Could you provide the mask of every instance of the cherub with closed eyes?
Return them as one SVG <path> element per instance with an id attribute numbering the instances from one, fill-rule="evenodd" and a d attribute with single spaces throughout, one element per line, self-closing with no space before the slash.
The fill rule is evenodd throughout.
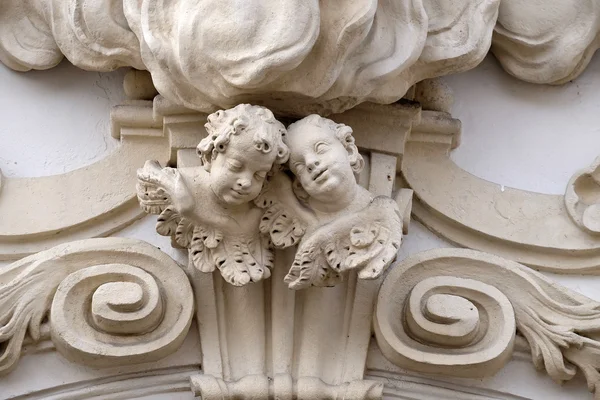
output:
<path id="1" fill-rule="evenodd" d="M 196 148 L 202 164 L 198 167 L 162 168 L 157 161 L 148 161 L 138 172 L 138 198 L 143 209 L 148 213 L 159 214 L 157 230 L 160 234 L 169 235 L 181 246 L 188 248 L 194 266 L 204 272 L 211 272 L 217 267 L 226 281 L 238 286 L 268 278 L 273 262 L 272 246 L 268 235 L 259 233 L 259 224 L 264 211 L 252 202 L 261 192 L 265 179 L 274 167 L 288 161 L 289 149 L 282 139 L 285 134 L 285 126 L 275 119 L 271 111 L 263 107 L 246 104 L 241 104 L 231 109 L 218 111 L 208 116 L 208 121 L 205 126 L 208 134 Z"/>

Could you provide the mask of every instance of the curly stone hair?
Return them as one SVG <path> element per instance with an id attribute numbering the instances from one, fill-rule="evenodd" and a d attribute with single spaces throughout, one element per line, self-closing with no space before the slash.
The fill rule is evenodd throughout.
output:
<path id="1" fill-rule="evenodd" d="M 289 125 L 287 129 L 288 134 L 292 135 L 294 131 L 307 125 L 320 127 L 328 129 L 342 144 L 348 152 L 350 165 L 355 174 L 359 174 L 364 167 L 364 159 L 360 154 L 354 140 L 352 128 L 344 124 L 338 123 L 326 118 L 320 116 L 316 114 L 312 114 L 300 120 Z"/>
<path id="2" fill-rule="evenodd" d="M 285 125 L 276 120 L 272 112 L 265 107 L 246 104 L 241 104 L 230 109 L 216 111 L 208 116 L 208 122 L 204 125 L 209 135 L 198 144 L 196 150 L 206 171 L 210 169 L 211 162 L 221 153 L 225 151 L 233 135 L 239 135 L 243 132 L 253 133 L 253 139 L 254 149 L 266 154 L 274 151 L 278 152 L 274 163 L 277 165 L 285 163 L 289 156 L 289 150 L 283 139 L 286 133 Z M 268 129 L 255 129 L 259 127 L 265 127 Z"/>

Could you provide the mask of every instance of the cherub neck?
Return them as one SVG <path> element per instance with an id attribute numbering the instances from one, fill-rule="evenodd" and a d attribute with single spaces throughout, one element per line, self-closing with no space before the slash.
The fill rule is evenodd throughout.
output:
<path id="1" fill-rule="evenodd" d="M 336 191 L 330 194 L 327 200 L 323 201 L 313 197 L 309 197 L 309 206 L 320 216 L 325 215 L 336 214 L 347 209 L 354 201 L 357 195 L 356 185 L 351 185 L 350 189 L 344 185 L 344 191 Z"/>
<path id="2" fill-rule="evenodd" d="M 223 202 L 219 202 L 218 204 L 221 209 L 226 213 L 234 217 L 242 217 L 254 207 L 253 203 L 249 202 L 238 205 L 233 205 L 223 204 Z"/>

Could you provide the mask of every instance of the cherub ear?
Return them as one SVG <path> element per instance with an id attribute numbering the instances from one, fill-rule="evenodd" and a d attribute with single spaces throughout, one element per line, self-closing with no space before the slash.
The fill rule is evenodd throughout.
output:
<path id="1" fill-rule="evenodd" d="M 207 172 L 210 172 L 211 164 L 211 160 L 206 157 L 205 153 L 201 150 L 200 146 L 203 144 L 201 143 L 197 146 L 196 151 L 196 155 L 200 158 L 201 162 L 201 164 Z"/>
<path id="2" fill-rule="evenodd" d="M 351 167 L 355 174 L 359 174 L 364 167 L 364 159 L 360 154 L 358 149 L 353 140 L 346 143 L 346 148 Z"/>
<path id="3" fill-rule="evenodd" d="M 336 136 L 342 143 L 348 154 L 348 159 L 353 172 L 357 175 L 361 172 L 364 167 L 364 161 L 358 150 L 353 135 L 352 137 L 353 130 L 349 126 L 342 124 L 336 124 Z"/>

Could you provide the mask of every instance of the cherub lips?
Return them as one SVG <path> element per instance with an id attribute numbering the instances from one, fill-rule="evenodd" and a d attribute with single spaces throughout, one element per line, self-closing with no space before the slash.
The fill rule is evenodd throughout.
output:
<path id="1" fill-rule="evenodd" d="M 232 192 L 236 195 L 240 197 L 243 197 L 248 195 L 250 193 L 247 191 L 242 191 L 234 189 L 231 189 Z"/>
<path id="2" fill-rule="evenodd" d="M 314 182 L 320 182 L 324 180 L 327 176 L 328 168 L 323 168 L 323 169 L 315 171 L 312 178 Z"/>

